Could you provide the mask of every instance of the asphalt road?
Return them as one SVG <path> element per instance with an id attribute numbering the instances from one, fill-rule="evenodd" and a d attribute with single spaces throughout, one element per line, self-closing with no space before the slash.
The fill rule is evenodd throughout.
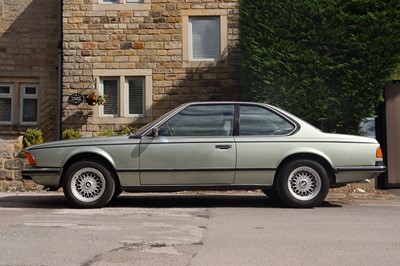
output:
<path id="1" fill-rule="evenodd" d="M 61 193 L 0 193 L 0 265 L 147 265 L 231 265 L 400 265 L 400 196 L 365 195 L 358 197 L 340 194 L 330 195 L 322 207 L 311 209 L 295 209 L 285 208 L 274 201 L 259 193 L 161 194 L 124 194 L 102 209 L 83 210 L 70 208 Z"/>

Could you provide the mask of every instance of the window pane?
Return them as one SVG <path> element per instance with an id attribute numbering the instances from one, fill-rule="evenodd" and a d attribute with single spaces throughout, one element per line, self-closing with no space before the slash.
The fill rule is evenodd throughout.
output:
<path id="1" fill-rule="evenodd" d="M 10 87 L 8 86 L 0 86 L 0 94 L 10 94 Z"/>
<path id="2" fill-rule="evenodd" d="M 143 3 L 143 0 L 126 0 L 126 3 Z"/>
<path id="3" fill-rule="evenodd" d="M 21 122 L 37 122 L 37 110 L 38 104 L 37 99 L 23 99 L 23 112 L 22 117 L 23 115 L 23 121 Z"/>
<path id="4" fill-rule="evenodd" d="M 12 101 L 12 99 L 10 98 L 0 98 L 0 121 L 5 122 L 10 122 L 11 120 Z"/>
<path id="5" fill-rule="evenodd" d="M 128 81 L 128 96 L 129 114 L 143 114 L 144 92 L 144 79 L 143 77 L 139 77 L 137 78 L 130 78 Z"/>
<path id="6" fill-rule="evenodd" d="M 220 40 L 219 17 L 191 17 L 190 20 L 191 25 L 192 47 L 192 59 L 218 59 L 220 51 Z"/>
<path id="7" fill-rule="evenodd" d="M 36 87 L 25 87 L 25 94 L 28 95 L 36 95 Z"/>
<path id="8" fill-rule="evenodd" d="M 105 96 L 106 100 L 106 104 L 104 106 L 104 114 L 113 115 L 117 115 L 119 114 L 118 109 L 119 111 L 118 97 L 119 99 L 118 88 L 119 88 L 118 84 L 118 80 L 114 79 L 116 80 L 103 80 L 103 92 Z"/>
<path id="9" fill-rule="evenodd" d="M 185 109 L 176 115 L 160 127 L 159 131 L 159 135 L 164 136 L 233 136 L 234 105 L 208 105 L 206 106 L 192 106 Z"/>
<path id="10" fill-rule="evenodd" d="M 295 126 L 280 116 L 266 109 L 260 107 L 250 106 L 240 106 L 240 135 L 285 135 L 291 133 L 295 128 Z"/>
<path id="11" fill-rule="evenodd" d="M 119 1 L 117 0 L 104 0 L 101 2 L 106 3 L 116 3 Z"/>

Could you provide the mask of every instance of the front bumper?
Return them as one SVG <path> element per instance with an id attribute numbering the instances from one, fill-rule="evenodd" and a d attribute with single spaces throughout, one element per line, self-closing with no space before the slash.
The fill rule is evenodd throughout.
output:
<path id="1" fill-rule="evenodd" d="M 62 170 L 62 168 L 45 168 L 31 167 L 33 168 L 28 168 L 21 171 L 22 177 L 25 180 L 32 180 L 36 183 L 44 186 L 53 187 L 60 187 L 60 181 Z"/>

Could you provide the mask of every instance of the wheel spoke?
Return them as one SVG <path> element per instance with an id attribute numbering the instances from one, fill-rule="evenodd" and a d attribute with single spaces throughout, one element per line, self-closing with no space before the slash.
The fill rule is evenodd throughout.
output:
<path id="1" fill-rule="evenodd" d="M 297 199 L 303 201 L 310 200 L 317 196 L 321 188 L 321 180 L 319 175 L 313 168 L 305 166 L 295 168 L 289 176 L 288 183 L 289 192 Z"/>
<path id="2" fill-rule="evenodd" d="M 74 175 L 71 181 L 71 186 L 73 195 L 79 200 L 85 202 L 91 202 L 95 201 L 101 197 L 104 192 L 105 188 L 105 178 L 103 174 L 98 170 L 92 167 L 89 167 L 78 170 Z"/>

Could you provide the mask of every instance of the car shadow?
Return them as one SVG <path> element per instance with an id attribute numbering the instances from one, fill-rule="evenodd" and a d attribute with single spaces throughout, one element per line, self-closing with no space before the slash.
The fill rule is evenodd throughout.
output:
<path id="1" fill-rule="evenodd" d="M 151 194 L 124 194 L 110 201 L 105 207 L 120 208 L 236 208 L 244 207 L 251 208 L 287 208 L 279 201 L 268 197 L 262 194 L 243 195 L 231 194 L 177 194 L 173 193 Z M 36 194 L 22 195 L 16 195 L 0 197 L 0 208 L 55 209 L 72 208 L 65 197 L 61 194 L 52 194 L 48 195 L 42 194 L 34 195 Z M 333 204 L 325 201 L 322 205 L 316 208 L 322 208 L 343 207 L 338 204 Z"/>

